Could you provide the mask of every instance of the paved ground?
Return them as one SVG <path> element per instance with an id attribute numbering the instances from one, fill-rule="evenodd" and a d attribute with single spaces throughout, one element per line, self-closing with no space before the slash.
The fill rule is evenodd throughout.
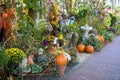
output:
<path id="1" fill-rule="evenodd" d="M 38 76 L 34 77 L 36 76 L 32 77 L 34 78 L 30 77 L 24 80 L 119 80 L 120 80 L 120 36 L 118 36 L 111 42 L 113 43 L 110 43 L 103 47 L 103 48 L 100 52 L 96 52 L 93 54 L 86 54 L 84 53 L 80 54 L 80 62 L 82 63 L 80 63 L 75 66 L 74 65 L 72 69 L 71 67 L 65 72 L 68 72 L 64 75 L 66 76 L 60 77 L 54 75 L 50 76 L 44 76 L 39 79 L 38 78 Z"/>
<path id="2" fill-rule="evenodd" d="M 60 79 L 61 80 L 120 80 L 120 36 L 118 36 L 112 41 L 113 42 L 108 44 L 99 52 L 98 52 L 85 62 L 82 66 L 78 66 L 70 71 L 68 75 L 67 73 L 65 77 Z"/>

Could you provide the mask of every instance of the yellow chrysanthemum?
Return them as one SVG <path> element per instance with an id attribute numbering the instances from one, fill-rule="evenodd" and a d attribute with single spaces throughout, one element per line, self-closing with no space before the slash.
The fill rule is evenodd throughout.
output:
<path id="1" fill-rule="evenodd" d="M 63 35 L 61 33 L 58 37 L 58 39 L 62 39 L 61 40 L 63 39 Z"/>
<path id="2" fill-rule="evenodd" d="M 5 50 L 6 54 L 8 54 L 9 57 L 11 62 L 17 62 L 17 63 L 22 61 L 22 60 L 26 55 L 23 51 L 17 48 L 10 48 Z"/>

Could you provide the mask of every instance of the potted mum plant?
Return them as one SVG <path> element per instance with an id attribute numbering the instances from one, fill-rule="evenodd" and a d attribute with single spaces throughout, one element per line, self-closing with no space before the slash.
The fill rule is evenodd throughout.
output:
<path id="1" fill-rule="evenodd" d="M 25 56 L 26 58 L 26 54 L 21 50 L 17 48 L 10 48 L 5 50 L 6 54 L 8 54 L 9 58 L 10 58 L 9 62 L 12 63 L 21 63 L 21 61 L 22 61 Z"/>
<path id="2" fill-rule="evenodd" d="M 9 61 L 7 66 L 9 70 L 8 69 L 9 73 L 10 80 L 13 80 L 12 75 L 13 74 L 17 74 L 17 69 L 19 66 L 19 65 L 26 56 L 26 54 L 21 50 L 17 48 L 9 48 L 5 50 L 5 52 L 8 56 L 9 57 Z"/>

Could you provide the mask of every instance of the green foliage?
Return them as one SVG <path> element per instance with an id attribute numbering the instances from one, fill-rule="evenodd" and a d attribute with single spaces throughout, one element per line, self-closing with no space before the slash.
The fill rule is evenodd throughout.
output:
<path id="1" fill-rule="evenodd" d="M 79 29 L 78 31 L 77 29 L 77 32 L 79 35 L 78 43 L 81 43 L 83 38 L 84 33 L 83 30 Z"/>
<path id="2" fill-rule="evenodd" d="M 37 40 L 41 42 L 42 42 L 42 40 L 44 36 L 42 36 L 47 34 L 47 32 L 45 32 L 47 28 L 46 27 L 46 22 L 45 21 L 43 22 L 39 22 L 38 26 L 37 26 L 32 29 L 33 37 Z"/>
<path id="3" fill-rule="evenodd" d="M 92 26 L 93 26 L 93 25 L 95 22 L 94 23 L 95 19 L 97 20 L 95 16 L 87 15 L 85 17 L 80 19 L 79 24 L 79 26 L 83 26 L 87 24 L 87 25 Z"/>
<path id="4" fill-rule="evenodd" d="M 23 0 L 23 4 L 24 2 L 26 4 L 26 8 L 30 9 L 30 8 L 34 10 L 38 10 L 42 9 L 41 5 L 40 4 L 42 0 Z"/>
<path id="5" fill-rule="evenodd" d="M 102 34 L 103 32 L 103 30 L 108 29 L 110 27 L 111 23 L 111 17 L 108 15 L 106 16 L 102 19 L 101 19 L 98 17 L 92 17 L 91 20 L 92 21 L 91 26 L 93 26 L 93 28 L 95 28 L 98 32 L 98 34 Z"/>
<path id="6" fill-rule="evenodd" d="M 87 15 L 90 8 L 87 4 L 83 4 L 78 13 L 78 17 L 79 19 L 84 18 L 85 18 L 86 14 Z"/>
<path id="7" fill-rule="evenodd" d="M 23 27 L 16 31 L 16 35 L 19 35 L 15 38 L 17 38 L 16 42 L 14 43 L 15 44 L 11 43 L 11 38 L 8 42 L 6 48 L 12 47 L 16 47 L 20 49 L 21 49 L 28 54 L 38 53 L 38 49 L 42 46 L 40 46 L 41 42 L 40 44 L 40 40 L 37 39 L 40 37 L 36 38 L 38 35 L 39 37 L 39 31 L 34 29 L 36 27 L 33 28 L 29 26 L 30 27 Z"/>
<path id="8" fill-rule="evenodd" d="M 106 15 L 104 18 L 103 23 L 105 28 L 108 29 L 110 27 L 111 23 L 111 19 L 110 15 Z"/>
<path id="9" fill-rule="evenodd" d="M 18 15 L 19 17 L 18 21 L 17 19 L 17 23 L 16 27 L 17 29 L 21 29 L 21 30 L 25 28 L 23 27 L 33 27 L 35 25 L 32 25 L 36 22 L 34 21 L 33 20 L 30 16 L 29 16 L 25 14 L 22 13 Z M 28 32 L 27 29 L 26 32 Z"/>
<path id="10" fill-rule="evenodd" d="M 83 42 L 86 46 L 89 45 L 93 46 L 96 51 L 99 51 L 103 46 L 103 44 L 99 41 L 101 40 L 99 40 L 93 35 L 89 36 L 89 38 L 85 41 Z"/>
<path id="11" fill-rule="evenodd" d="M 77 32 L 79 35 L 79 42 L 77 43 L 81 43 L 83 35 L 83 32 L 80 28 L 80 24 L 76 23 L 69 25 L 68 28 L 69 33 L 73 32 Z"/>
<path id="12" fill-rule="evenodd" d="M 110 14 L 111 20 L 111 25 L 109 26 L 113 27 L 111 26 L 115 26 L 115 24 L 117 21 L 116 15 L 115 17 L 113 14 Z"/>
<path id="13" fill-rule="evenodd" d="M 97 30 L 98 34 L 102 34 L 102 32 L 105 28 L 105 27 L 101 19 L 96 17 L 95 18 L 93 21 L 93 25 L 92 23 L 93 28 L 95 28 Z"/>
<path id="14" fill-rule="evenodd" d="M 108 42 L 112 41 L 115 36 L 113 32 L 109 32 L 105 30 L 104 30 L 102 34 L 104 36 L 105 42 Z"/>
<path id="15" fill-rule="evenodd" d="M 117 29 L 117 34 L 120 34 L 120 24 L 118 24 L 116 25 Z"/>
<path id="16" fill-rule="evenodd" d="M 106 29 L 110 28 L 111 22 L 111 17 L 108 15 L 103 18 L 105 19 L 101 19 L 98 17 L 93 17 L 94 19 L 92 24 L 93 28 L 95 28 L 97 30 L 98 34 L 102 35 L 105 31 Z"/>
<path id="17" fill-rule="evenodd" d="M 40 45 L 44 36 L 43 35 L 44 32 L 46 28 L 46 23 L 44 22 L 39 22 L 39 25 L 35 27 L 35 25 L 32 25 L 35 23 L 29 16 L 25 14 L 21 14 L 17 22 L 17 25 L 15 26 L 16 32 L 16 34 L 20 34 L 21 35 L 17 37 L 17 40 L 15 45 L 14 46 L 19 48 L 23 50 L 24 51 L 29 54 L 34 53 L 38 53 L 38 50 L 41 46 Z"/>
<path id="18" fill-rule="evenodd" d="M 118 21 L 120 20 L 120 13 L 119 15 L 120 11 L 120 6 L 118 7 L 117 7 L 114 13 L 115 16 Z"/>
<path id="19" fill-rule="evenodd" d="M 70 48 L 67 50 L 67 54 L 68 52 L 71 57 L 71 59 L 68 63 L 68 65 L 71 65 L 77 62 L 78 62 L 79 58 L 78 54 L 77 53 L 77 49 L 75 48 Z"/>
<path id="20" fill-rule="evenodd" d="M 40 66 L 36 64 L 32 64 L 31 67 L 32 72 L 30 72 L 34 74 L 35 73 L 39 73 L 43 71 L 43 70 L 42 66 Z"/>
<path id="21" fill-rule="evenodd" d="M 0 47 L 0 60 L 1 58 L 0 63 L 0 68 L 4 68 L 2 67 L 7 64 L 9 60 L 9 56 L 5 53 L 5 49 L 1 46 Z"/>

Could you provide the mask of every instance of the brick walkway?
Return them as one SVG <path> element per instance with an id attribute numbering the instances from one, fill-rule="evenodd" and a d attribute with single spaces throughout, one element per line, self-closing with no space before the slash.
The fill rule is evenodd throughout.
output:
<path id="1" fill-rule="evenodd" d="M 107 44 L 101 51 L 96 53 L 96 54 L 91 57 L 80 66 L 78 66 L 70 71 L 69 73 L 64 76 L 66 77 L 63 77 L 59 80 L 120 80 L 120 36 L 117 36 L 112 42 L 112 43 Z"/>

